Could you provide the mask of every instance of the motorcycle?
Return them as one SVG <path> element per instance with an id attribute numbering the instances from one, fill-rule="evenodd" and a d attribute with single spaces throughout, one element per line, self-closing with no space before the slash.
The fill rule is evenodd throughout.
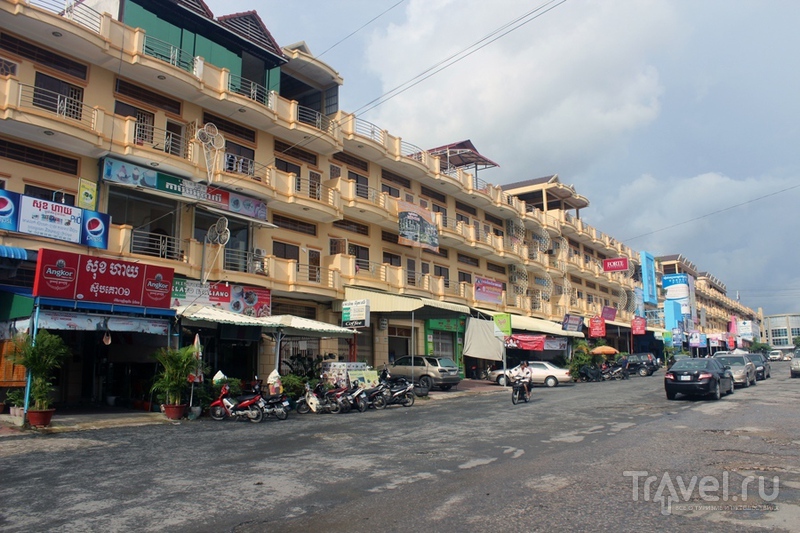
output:
<path id="1" fill-rule="evenodd" d="M 412 407 L 415 401 L 414 388 L 414 384 L 409 382 L 401 383 L 399 382 L 394 385 L 390 385 L 385 381 L 383 393 L 384 401 L 380 403 L 375 403 L 375 407 L 378 409 L 382 409 L 389 405 L 398 404 L 402 405 L 406 407 Z"/>
<path id="2" fill-rule="evenodd" d="M 346 399 L 352 406 L 354 408 L 363 413 L 369 408 L 369 401 L 365 392 L 365 390 L 357 381 L 356 384 L 345 392 Z"/>
<path id="3" fill-rule="evenodd" d="M 584 365 L 579 368 L 578 375 L 578 379 L 583 382 L 603 381 L 601 371 L 588 365 Z"/>
<path id="4" fill-rule="evenodd" d="M 622 366 L 618 365 L 611 365 L 603 368 L 601 372 L 602 372 L 602 379 L 606 381 L 615 380 L 621 380 L 627 378 L 624 374 Z"/>
<path id="5" fill-rule="evenodd" d="M 240 396 L 235 399 L 231 398 L 229 393 L 231 389 L 227 383 L 222 386 L 219 398 L 210 405 L 209 412 L 212 419 L 219 421 L 223 420 L 227 417 L 239 420 L 245 419 L 257 424 L 263 420 L 264 414 L 258 403 L 261 399 L 261 394 L 249 394 Z"/>
<path id="6" fill-rule="evenodd" d="M 512 403 L 515 405 L 522 401 L 527 403 L 529 400 L 528 393 L 526 389 L 526 384 L 531 385 L 529 381 L 520 379 L 513 382 L 512 387 Z"/>
<path id="7" fill-rule="evenodd" d="M 297 402 L 296 409 L 299 414 L 306 414 L 310 412 L 321 413 L 329 413 L 336 414 L 342 412 L 344 402 L 340 399 L 343 394 L 343 389 L 335 389 L 329 392 L 326 388 L 324 382 L 320 381 L 313 389 L 306 382 L 304 395 Z M 349 401 L 346 405 L 350 406 Z"/>

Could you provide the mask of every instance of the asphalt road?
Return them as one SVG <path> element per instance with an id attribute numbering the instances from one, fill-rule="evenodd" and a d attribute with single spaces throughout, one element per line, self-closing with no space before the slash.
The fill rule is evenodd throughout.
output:
<path id="1" fill-rule="evenodd" d="M 287 421 L 269 420 L 263 423 L 201 420 L 188 423 L 5 438 L 0 443 L 0 521 L 1 531 L 233 531 L 237 532 L 376 531 L 616 531 L 798 531 L 800 521 L 800 425 L 797 420 L 800 380 L 788 378 L 788 363 L 774 363 L 773 378 L 718 401 L 665 400 L 662 369 L 654 376 L 620 382 L 568 384 L 553 389 L 535 388 L 532 403 L 512 406 L 509 390 L 417 402 L 415 406 L 340 415 L 291 415 Z M 748 500 L 742 501 L 742 482 L 747 480 Z"/>

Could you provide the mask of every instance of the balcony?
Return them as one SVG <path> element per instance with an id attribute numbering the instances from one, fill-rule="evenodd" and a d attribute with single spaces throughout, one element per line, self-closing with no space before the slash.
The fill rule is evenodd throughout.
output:
<path id="1" fill-rule="evenodd" d="M 136 145 L 143 146 L 154 150 L 172 155 L 184 159 L 190 159 L 190 147 L 191 145 L 186 137 L 174 132 L 155 127 L 152 125 L 136 122 L 134 129 L 134 141 Z"/>
<path id="2" fill-rule="evenodd" d="M 438 224 L 440 244 L 450 246 L 470 248 L 467 244 L 467 233 L 469 226 L 458 220 L 453 217 L 448 217 L 441 214 L 435 214 Z"/>
<path id="3" fill-rule="evenodd" d="M 395 202 L 390 202 L 388 194 L 369 186 L 345 179 L 339 179 L 338 184 L 345 216 L 349 216 L 358 221 L 381 224 L 387 227 L 396 227 L 397 221 L 397 206 Z"/>
<path id="4" fill-rule="evenodd" d="M 54 13 L 71 21 L 81 25 L 96 33 L 100 33 L 102 17 L 101 13 L 85 5 L 82 1 L 70 0 L 26 0 L 29 5 Z"/>
<path id="5" fill-rule="evenodd" d="M 240 76 L 228 73 L 228 91 L 243 96 L 248 99 L 258 103 L 273 111 L 275 107 L 275 93 L 269 90 L 264 86 Z"/>
<path id="6" fill-rule="evenodd" d="M 183 261 L 184 257 L 185 243 L 179 238 L 161 233 L 149 232 L 133 229 L 130 244 L 130 253 L 162 258 L 174 261 Z"/>
<path id="7" fill-rule="evenodd" d="M 190 53 L 171 44 L 148 35 L 144 35 L 142 51 L 144 55 L 152 57 L 192 74 L 196 74 L 196 58 Z"/>

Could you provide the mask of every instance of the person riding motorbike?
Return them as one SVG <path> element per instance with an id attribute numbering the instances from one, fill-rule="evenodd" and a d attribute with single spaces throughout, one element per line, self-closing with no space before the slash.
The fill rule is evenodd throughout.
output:
<path id="1" fill-rule="evenodd" d="M 532 370 L 528 366 L 527 361 L 523 361 L 516 369 L 511 372 L 511 377 L 515 380 L 521 381 L 525 389 L 526 397 L 529 401 L 530 397 L 530 388 L 533 377 Z"/>

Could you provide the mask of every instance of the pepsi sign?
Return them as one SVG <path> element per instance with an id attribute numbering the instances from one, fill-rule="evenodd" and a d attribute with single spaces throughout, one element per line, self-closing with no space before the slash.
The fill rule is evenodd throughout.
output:
<path id="1" fill-rule="evenodd" d="M 4 190 L 0 190 L 0 230 L 17 231 L 18 223 L 18 208 L 20 194 Z"/>

